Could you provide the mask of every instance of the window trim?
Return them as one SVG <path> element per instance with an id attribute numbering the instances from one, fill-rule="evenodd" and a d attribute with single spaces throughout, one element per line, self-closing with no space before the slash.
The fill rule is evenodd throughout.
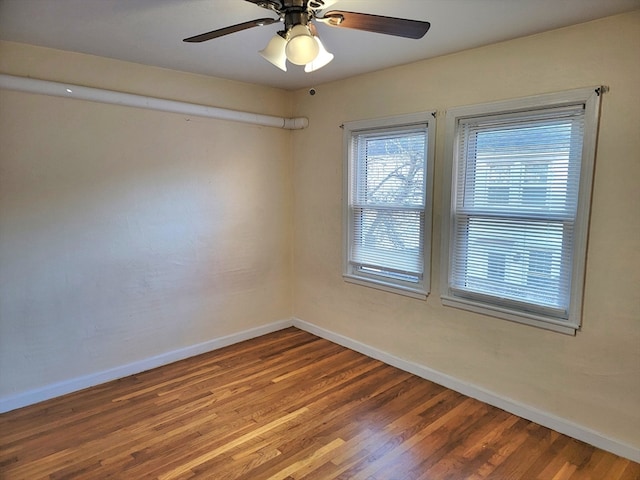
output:
<path id="1" fill-rule="evenodd" d="M 416 113 L 371 119 L 346 122 L 342 125 L 344 130 L 343 137 L 343 266 L 343 278 L 346 282 L 420 299 L 426 299 L 430 291 L 433 194 L 433 169 L 435 150 L 435 111 L 426 111 Z M 424 226 L 422 247 L 423 251 L 422 280 L 416 284 L 399 280 L 385 279 L 380 276 L 367 274 L 363 272 L 355 272 L 350 262 L 350 251 L 353 243 L 352 232 L 352 219 L 350 213 L 350 202 L 353 158 L 351 145 L 354 134 L 372 131 L 378 129 L 395 129 L 421 125 L 427 125 L 427 148 L 425 162 L 425 189 Z"/>
<path id="2" fill-rule="evenodd" d="M 600 100 L 605 87 L 595 86 L 560 92 L 454 108 L 447 110 L 445 120 L 444 170 L 443 183 L 443 213 L 441 267 L 441 300 L 443 305 L 462 309 L 553 331 L 573 335 L 581 328 L 581 323 L 591 199 L 599 118 Z M 458 122 L 463 119 L 491 115 L 516 114 L 584 103 L 584 131 L 577 211 L 575 219 L 575 234 L 572 264 L 570 299 L 567 321 L 537 313 L 533 313 L 514 307 L 507 307 L 484 302 L 479 299 L 457 296 L 450 285 L 449 276 L 451 261 L 450 242 L 453 237 L 454 222 L 452 208 L 454 192 L 453 187 L 456 176 L 456 160 L 458 156 Z"/>

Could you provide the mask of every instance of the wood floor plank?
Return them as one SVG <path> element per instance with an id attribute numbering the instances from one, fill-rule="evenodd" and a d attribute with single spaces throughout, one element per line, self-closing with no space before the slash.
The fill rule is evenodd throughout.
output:
<path id="1" fill-rule="evenodd" d="M 0 479 L 7 480 L 71 479 L 76 480 L 124 479 L 305 480 L 351 479 L 372 480 L 640 480 L 640 465 L 583 443 L 297 329 L 290 328 L 186 360 L 0 415 Z"/>

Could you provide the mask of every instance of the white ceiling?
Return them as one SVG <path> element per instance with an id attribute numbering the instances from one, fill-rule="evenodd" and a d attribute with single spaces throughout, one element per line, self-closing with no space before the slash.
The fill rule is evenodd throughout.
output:
<path id="1" fill-rule="evenodd" d="M 289 89 L 303 88 L 359 74 L 565 26 L 640 8 L 640 0 L 336 0 L 329 10 L 334 9 L 430 21 L 432 27 L 423 39 L 414 40 L 318 24 L 317 31 L 327 50 L 335 54 L 334 61 L 317 72 L 305 73 L 302 68 L 291 64 L 288 72 L 283 72 L 265 61 L 258 53 L 279 28 L 278 24 L 250 29 L 198 44 L 183 43 L 182 38 L 262 17 L 276 17 L 275 13 L 243 0 L 0 0 L 0 39 L 96 55 L 173 69 Z"/>

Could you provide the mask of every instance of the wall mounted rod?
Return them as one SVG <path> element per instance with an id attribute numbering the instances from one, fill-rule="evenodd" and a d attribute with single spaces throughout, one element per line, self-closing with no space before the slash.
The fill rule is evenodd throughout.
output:
<path id="1" fill-rule="evenodd" d="M 308 125 L 307 117 L 287 118 L 239 111 L 165 99 L 96 88 L 9 75 L 0 74 L 0 88 L 25 92 L 79 99 L 162 111 L 217 119 L 234 121 L 264 126 L 288 129 L 305 129 Z"/>

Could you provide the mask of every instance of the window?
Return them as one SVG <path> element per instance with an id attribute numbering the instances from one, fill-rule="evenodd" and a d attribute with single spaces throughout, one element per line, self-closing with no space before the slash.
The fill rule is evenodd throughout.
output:
<path id="1" fill-rule="evenodd" d="M 442 299 L 444 304 L 571 334 L 580 327 L 583 282 L 591 188 L 599 105 L 599 90 L 582 89 L 569 92 L 476 106 L 455 108 L 447 112 L 445 194 L 445 215 L 443 229 L 443 274 Z"/>
<path id="2" fill-rule="evenodd" d="M 433 118 L 431 112 L 367 121 L 345 123 L 345 244 L 344 277 L 347 281 L 422 298 L 428 294 L 430 249 L 432 161 L 433 157 L 433 129 L 429 126 Z"/>

